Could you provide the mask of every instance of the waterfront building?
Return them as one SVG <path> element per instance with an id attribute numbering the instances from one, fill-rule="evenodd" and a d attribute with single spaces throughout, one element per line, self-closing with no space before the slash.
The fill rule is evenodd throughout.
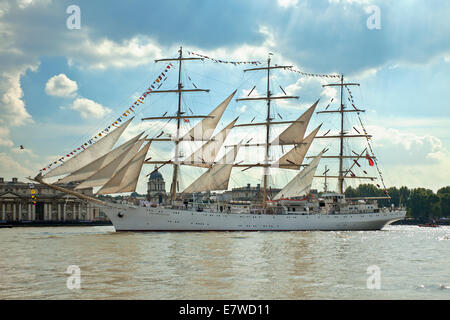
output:
<path id="1" fill-rule="evenodd" d="M 263 191 L 259 183 L 256 187 L 253 187 L 249 184 L 245 187 L 233 188 L 231 192 L 231 197 L 233 201 L 261 201 L 263 195 L 262 193 Z M 278 189 L 272 188 L 268 190 L 268 197 L 270 198 L 278 193 L 282 189 Z"/>
<path id="2" fill-rule="evenodd" d="M 37 183 L 29 183 L 19 182 L 17 178 L 7 181 L 0 177 L 0 221 L 6 222 L 21 221 L 95 221 L 108 219 L 93 205 L 73 196 L 60 192 Z M 91 188 L 81 190 L 81 193 L 91 196 L 94 196 Z M 65 184 L 61 187 L 72 189 L 76 185 L 70 184 Z M 34 194 L 35 199 L 31 198 Z"/>
<path id="3" fill-rule="evenodd" d="M 164 179 L 161 173 L 158 171 L 156 166 L 155 165 L 155 169 L 150 175 L 149 180 L 147 186 L 148 186 L 147 193 L 147 200 L 154 203 L 162 203 L 166 202 L 167 198 Z"/>

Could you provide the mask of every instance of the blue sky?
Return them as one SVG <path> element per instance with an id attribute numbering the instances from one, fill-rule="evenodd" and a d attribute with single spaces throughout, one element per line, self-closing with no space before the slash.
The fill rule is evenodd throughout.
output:
<path id="1" fill-rule="evenodd" d="M 155 64 L 153 59 L 175 56 L 179 47 L 223 60 L 266 60 L 269 52 L 274 53 L 273 63 L 293 65 L 297 69 L 310 73 L 343 73 L 349 81 L 361 83 L 361 87 L 352 89 L 356 104 L 367 112 L 362 117 L 369 132 L 374 135 L 373 143 L 387 186 L 427 187 L 436 190 L 449 184 L 450 114 L 448 91 L 450 83 L 450 3 L 446 1 L 296 0 L 260 1 L 132 1 L 122 2 L 98 1 L 16 0 L 0 2 L 0 176 L 9 179 L 15 176 L 22 180 L 84 142 L 119 116 L 145 90 L 164 68 L 164 64 Z M 183 71 L 199 87 L 211 89 L 211 94 L 186 95 L 183 106 L 201 114 L 207 113 L 234 90 L 238 89 L 237 96 L 242 96 L 255 85 L 257 93 L 264 93 L 264 75 L 260 73 L 243 73 L 245 67 L 205 62 L 190 62 Z M 302 77 L 295 72 L 274 72 L 271 85 L 275 94 L 280 94 L 279 85 L 301 98 L 295 103 L 274 103 L 273 116 L 279 114 L 285 119 L 294 119 L 320 97 L 318 109 L 322 110 L 337 92 L 322 89 L 323 79 Z M 161 132 L 160 125 L 140 122 L 141 117 L 175 111 L 176 97 L 161 97 L 153 95 L 137 110 L 137 115 L 124 139 L 145 128 L 151 136 Z M 219 123 L 219 129 L 240 115 L 239 123 L 249 121 L 255 116 L 264 119 L 264 105 L 255 103 L 238 103 L 233 100 Z M 229 186 L 260 183 L 260 172 L 251 169 L 241 174 L 237 168 Z M 81 29 L 68 29 L 66 8 L 71 5 L 79 6 L 81 13 Z M 153 144 L 149 153 L 154 159 L 170 155 L 171 147 Z M 380 10 L 380 29 L 368 29 L 367 22 L 373 13 L 373 5 Z M 323 122 L 325 127 L 334 125 L 336 118 L 314 116 L 307 132 Z M 279 173 L 272 176 L 272 186 L 282 186 L 294 173 Z M 181 185 L 187 186 L 203 169 L 186 169 Z M 336 153 L 335 145 L 328 141 L 312 146 L 310 152 L 314 155 L 324 144 Z M 243 136 L 251 138 L 253 131 L 243 131 L 229 138 L 228 144 Z M 151 167 L 145 167 L 137 192 L 145 193 L 145 175 Z M 165 89 L 173 88 L 177 80 L 175 74 L 169 74 Z M 171 171 L 169 167 L 161 170 L 169 182 Z M 357 144 L 348 146 L 348 151 L 360 148 Z M 352 117 L 347 124 L 350 131 L 352 126 Z M 320 181 L 314 185 L 321 189 Z"/>

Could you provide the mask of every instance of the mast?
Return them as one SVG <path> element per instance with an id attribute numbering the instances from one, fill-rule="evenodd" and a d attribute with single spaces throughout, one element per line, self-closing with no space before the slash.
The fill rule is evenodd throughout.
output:
<path id="1" fill-rule="evenodd" d="M 365 137 L 371 137 L 368 135 L 346 135 L 344 128 L 344 114 L 347 112 L 365 112 L 365 110 L 361 110 L 354 108 L 354 110 L 345 110 L 343 100 L 343 90 L 344 86 L 359 86 L 359 83 L 344 83 L 344 75 L 341 75 L 340 79 L 340 83 L 336 84 L 330 84 L 324 85 L 321 87 L 336 86 L 340 86 L 340 106 L 338 110 L 322 111 L 317 112 L 317 114 L 322 113 L 331 113 L 335 112 L 340 114 L 340 131 L 339 135 L 335 136 L 319 136 L 315 138 L 339 138 L 340 142 L 339 155 L 337 156 L 328 156 L 327 158 L 339 158 L 339 167 L 338 176 L 333 177 L 338 179 L 338 193 L 343 194 L 344 192 L 343 187 L 343 183 L 347 172 L 343 170 L 343 160 L 346 158 L 356 158 L 352 156 L 344 156 L 344 139 L 348 138 Z M 364 178 L 362 177 L 351 177 L 354 178 Z M 316 176 L 319 177 L 325 177 L 323 176 Z M 332 178 L 329 175 L 328 178 Z M 363 177 L 366 178 L 371 178 L 369 177 Z"/>
<path id="2" fill-rule="evenodd" d="M 181 98 L 183 92 L 209 92 L 209 89 L 183 89 L 183 86 L 181 76 L 182 62 L 190 60 L 202 60 L 204 58 L 184 57 L 181 45 L 179 51 L 179 56 L 176 58 L 167 58 L 155 60 L 155 62 L 168 61 L 179 61 L 178 80 L 177 90 L 156 90 L 151 93 L 178 93 L 178 103 L 176 116 L 162 117 L 149 117 L 141 119 L 143 120 L 172 119 L 176 119 L 177 123 L 177 128 L 176 135 L 175 139 L 171 138 L 171 139 L 164 138 L 146 139 L 149 141 L 175 141 L 175 152 L 174 161 L 166 161 L 162 163 L 169 163 L 173 165 L 173 171 L 172 182 L 170 190 L 170 199 L 172 204 L 175 199 L 177 191 L 177 187 L 179 166 L 179 152 L 180 132 L 181 120 L 187 118 L 205 118 L 208 116 L 184 116 L 181 107 Z M 150 163 L 152 162 L 146 161 L 144 163 Z"/>
<path id="3" fill-rule="evenodd" d="M 267 61 L 267 67 L 263 67 L 248 69 L 244 70 L 244 72 L 250 71 L 267 70 L 267 76 L 266 97 L 260 97 L 242 98 L 236 99 L 236 101 L 253 100 L 267 100 L 267 112 L 266 121 L 261 123 L 252 123 L 246 124 L 236 125 L 236 127 L 243 126 L 251 126 L 264 125 L 266 128 L 266 136 L 264 145 L 265 149 L 265 155 L 264 164 L 251 165 L 251 167 L 264 167 L 263 187 L 262 208 L 265 209 L 266 207 L 267 193 L 268 177 L 269 165 L 270 139 L 270 126 L 272 125 L 270 116 L 271 100 L 280 99 L 298 99 L 298 96 L 282 96 L 272 97 L 270 90 L 270 70 L 275 69 L 284 69 L 293 67 L 291 66 L 271 66 L 271 61 L 270 57 L 271 53 L 270 52 Z M 282 123 L 292 123 L 296 121 L 286 121 Z M 246 146 L 256 146 L 247 144 Z M 236 165 L 239 166 L 246 166 L 244 165 Z M 257 144 L 258 146 L 263 144 Z"/>
<path id="4" fill-rule="evenodd" d="M 269 150 L 270 122 L 271 121 L 270 114 L 270 80 L 270 53 L 268 57 L 267 68 L 267 91 L 266 95 L 267 99 L 267 106 L 266 129 L 266 134 L 265 155 L 265 163 L 267 166 L 269 159 Z M 266 165 L 263 170 L 264 170 L 264 174 L 263 178 L 264 182 L 262 204 L 262 208 L 264 209 L 266 205 L 267 193 L 267 187 L 268 173 L 269 169 Z"/>
<path id="5" fill-rule="evenodd" d="M 338 187 L 339 193 L 343 194 L 343 179 L 344 181 L 343 174 L 343 157 L 342 159 L 343 153 L 343 146 L 344 124 L 343 109 L 344 111 L 343 100 L 343 80 L 344 76 L 342 75 L 341 75 L 340 96 L 340 109 L 341 121 L 340 142 L 339 164 L 339 170 Z"/>
<path id="6" fill-rule="evenodd" d="M 179 135 L 181 120 L 180 118 L 181 114 L 181 94 L 182 86 L 181 79 L 182 57 L 182 48 L 180 45 L 179 56 L 179 62 L 178 85 L 178 99 L 177 122 L 177 128 L 175 146 L 175 155 L 173 167 L 173 175 L 171 187 L 171 202 L 173 203 L 176 197 L 179 165 L 178 163 L 179 151 Z"/>

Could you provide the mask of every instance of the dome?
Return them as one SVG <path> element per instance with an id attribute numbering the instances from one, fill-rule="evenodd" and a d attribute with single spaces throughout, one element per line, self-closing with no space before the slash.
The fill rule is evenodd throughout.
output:
<path id="1" fill-rule="evenodd" d="M 163 177 L 161 173 L 160 174 L 157 170 L 153 172 L 150 175 L 149 180 L 155 180 L 159 179 L 163 180 Z"/>

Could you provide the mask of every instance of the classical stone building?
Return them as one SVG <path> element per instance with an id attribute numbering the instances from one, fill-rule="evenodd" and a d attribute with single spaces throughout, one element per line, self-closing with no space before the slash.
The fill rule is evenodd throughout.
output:
<path id="1" fill-rule="evenodd" d="M 258 183 L 256 187 L 250 187 L 252 186 L 248 183 L 246 187 L 233 188 L 231 192 L 231 199 L 235 201 L 255 201 L 259 202 L 262 201 L 263 195 L 263 190 Z M 267 191 L 269 199 L 270 198 L 271 198 L 277 194 L 282 189 L 273 188 L 269 188 Z"/>
<path id="2" fill-rule="evenodd" d="M 147 196 L 147 200 L 152 202 L 155 203 L 161 203 L 166 202 L 167 198 L 167 196 L 165 188 L 165 182 L 163 177 L 161 173 L 156 170 L 155 169 L 150 175 L 148 183 Z M 156 165 L 155 168 L 156 169 Z"/>
<path id="3" fill-rule="evenodd" d="M 104 216 L 100 214 L 99 209 L 93 205 L 71 195 L 66 194 L 36 183 L 28 183 L 20 182 L 15 178 L 8 182 L 0 177 L 0 221 L 86 221 L 105 220 Z M 82 193 L 92 196 L 92 188 L 81 190 Z M 61 185 L 66 188 L 73 188 L 73 184 Z M 34 194 L 35 199 L 31 198 Z M 37 203 L 33 204 L 34 200 Z"/>
<path id="4" fill-rule="evenodd" d="M 226 191 L 220 194 L 215 194 L 214 197 L 219 201 L 240 201 L 258 203 L 262 202 L 263 193 L 263 189 L 258 183 L 254 188 L 249 184 L 246 185 L 248 186 L 235 188 L 229 191 Z M 269 199 L 275 196 L 282 189 L 276 188 L 268 188 L 267 193 Z"/>

